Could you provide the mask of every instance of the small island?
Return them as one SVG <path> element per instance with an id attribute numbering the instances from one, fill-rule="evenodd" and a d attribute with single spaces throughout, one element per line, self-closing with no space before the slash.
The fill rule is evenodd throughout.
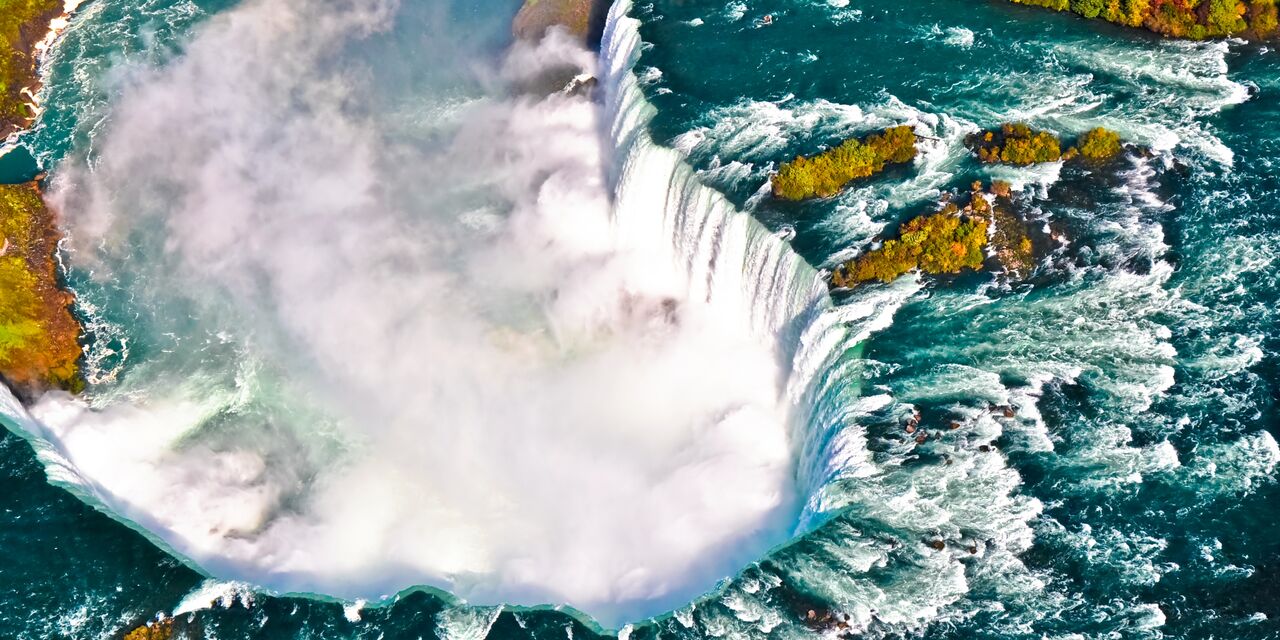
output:
<path id="1" fill-rule="evenodd" d="M 911 162 L 916 156 L 917 137 L 911 126 L 897 126 L 869 136 L 864 139 L 849 139 L 832 149 L 810 157 L 798 156 L 792 161 L 784 163 L 771 179 L 773 196 L 794 201 L 835 196 L 852 181 L 872 176 L 884 170 L 887 165 Z"/>
<path id="2" fill-rule="evenodd" d="M 1033 246 L 1024 224 L 1011 213 L 1013 203 L 1010 185 L 997 180 L 987 192 L 981 182 L 974 183 L 965 203 L 961 204 L 948 196 L 943 199 L 940 210 L 914 218 L 901 225 L 896 237 L 835 269 L 830 279 L 833 288 L 851 288 L 866 282 L 890 282 L 903 275 L 916 270 L 929 275 L 944 275 L 979 270 L 987 263 L 988 248 L 1011 278 L 1024 278 L 1034 266 Z"/>
<path id="3" fill-rule="evenodd" d="M 1120 134 L 1100 127 L 1095 128 L 1081 135 L 1076 145 L 1063 151 L 1061 139 L 1047 131 L 1036 130 L 1023 123 L 1006 123 L 999 128 L 969 135 L 966 139 L 966 144 L 983 163 L 997 163 L 1022 166 L 1048 162 L 1067 161 L 1080 158 L 1094 162 L 1104 162 L 1117 156 L 1122 150 Z"/>
<path id="4" fill-rule="evenodd" d="M 1169 37 L 1199 39 L 1241 36 L 1261 39 L 1274 36 L 1277 31 L 1277 0 L 1009 0 L 1013 3 L 1043 7 L 1059 11 L 1070 11 L 1087 18 L 1100 19 L 1123 26 L 1146 29 Z"/>

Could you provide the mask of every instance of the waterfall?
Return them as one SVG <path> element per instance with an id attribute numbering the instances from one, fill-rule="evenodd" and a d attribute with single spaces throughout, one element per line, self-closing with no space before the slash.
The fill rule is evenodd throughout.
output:
<path id="1" fill-rule="evenodd" d="M 665 248 L 687 273 L 694 296 L 721 310 L 747 317 L 757 337 L 771 342 L 787 378 L 782 388 L 791 404 L 791 439 L 797 461 L 797 483 L 808 503 L 796 530 L 798 534 L 823 522 L 825 510 L 820 488 L 844 473 L 855 473 L 864 450 L 849 408 L 860 392 L 860 345 L 872 332 L 887 325 L 898 307 L 920 286 L 913 279 L 861 296 L 854 304 L 834 306 L 822 274 L 797 254 L 779 234 L 772 233 L 751 215 L 736 208 L 723 194 L 702 184 L 680 151 L 656 143 L 648 130 L 657 109 L 646 99 L 634 69 L 641 53 L 640 21 L 630 16 L 633 0 L 617 0 L 611 7 L 601 47 L 601 72 L 609 140 L 614 156 L 609 176 L 616 200 L 614 213 L 620 235 L 637 244 Z"/>
<path id="2" fill-rule="evenodd" d="M 885 288 L 868 288 L 838 307 L 831 301 L 823 275 L 792 250 L 786 240 L 731 204 L 722 194 L 702 184 L 683 154 L 654 140 L 649 129 L 657 110 L 645 97 L 634 69 L 641 53 L 640 22 L 629 16 L 631 1 L 620 0 L 611 9 L 603 39 L 600 60 L 606 159 L 600 169 L 611 206 L 599 210 L 603 220 L 611 222 L 619 253 L 636 253 L 645 258 L 637 263 L 668 271 L 672 265 L 684 300 L 698 303 L 699 319 L 710 324 L 685 323 L 685 330 L 695 339 L 680 344 L 683 358 L 698 358 L 704 333 L 745 327 L 747 340 L 702 361 L 729 364 L 739 352 L 759 345 L 760 361 L 773 362 L 760 387 L 729 384 L 740 396 L 709 413 L 725 442 L 746 442 L 777 455 L 777 477 L 785 479 L 756 494 L 769 499 L 785 494 L 776 524 L 759 548 L 728 544 L 712 547 L 695 559 L 736 548 L 744 556 L 680 587 L 689 589 L 660 606 L 687 602 L 729 572 L 737 571 L 773 544 L 816 528 L 846 504 L 823 493 L 840 479 L 866 473 L 870 466 L 861 425 L 860 346 L 871 332 L 886 325 L 903 301 L 918 289 L 918 281 L 908 278 Z M 89 409 L 62 397 L 33 412 L 50 426 L 31 419 L 6 391 L 0 393 L 0 414 L 9 427 L 28 436 L 55 482 L 125 521 L 150 530 L 167 532 L 158 543 L 223 577 L 229 576 L 281 592 L 319 592 L 342 597 L 375 597 L 418 579 L 481 605 L 516 601 L 508 594 L 456 582 L 452 573 L 433 565 L 439 558 L 429 552 L 419 558 L 426 570 L 397 578 L 381 568 L 387 559 L 374 552 L 366 564 L 331 571 L 327 553 L 316 553 L 317 562 L 297 582 L 273 583 L 268 569 L 276 547 L 297 551 L 299 521 L 264 507 L 262 519 L 249 522 L 257 536 L 229 541 L 198 520 L 207 510 L 189 514 L 166 510 L 175 502 L 161 494 L 139 497 L 137 493 L 176 484 L 166 478 L 194 477 L 194 485 L 183 489 L 184 495 L 239 495 L 256 490 L 233 477 L 224 488 L 217 479 L 202 483 L 200 473 L 214 462 L 202 451 L 179 451 L 169 441 L 184 432 L 198 434 L 227 415 L 251 421 L 260 409 L 272 418 L 295 415 L 284 408 L 272 413 L 272 398 L 259 398 L 253 385 L 240 385 L 238 369 L 234 386 L 204 384 L 185 367 L 145 386 L 152 402 L 136 408 L 129 398 L 108 399 Z M 79 432 L 91 439 L 100 435 L 137 458 L 138 475 L 121 480 L 125 474 L 103 473 L 104 465 L 130 467 L 113 458 L 86 467 L 79 454 L 93 456 L 96 452 L 63 441 L 65 435 Z M 716 484 L 704 485 L 714 499 L 683 510 L 675 517 L 654 517 L 652 521 L 682 522 L 685 515 L 704 516 L 706 511 L 736 517 L 743 513 L 720 489 L 736 484 L 732 476 L 714 476 Z M 388 437 L 386 449 L 397 452 L 431 442 L 430 434 L 414 429 L 359 431 L 354 432 L 374 443 Z M 767 433 L 745 430 L 724 415 L 756 400 L 768 400 Z M 368 492 L 397 496 L 421 495 L 383 482 L 385 466 L 371 455 L 366 461 Z M 275 472 L 293 467 L 255 463 L 270 456 L 249 444 L 230 450 L 256 469 Z M 414 537 L 414 549 L 436 549 L 419 540 L 442 521 L 421 514 L 422 519 L 402 528 Z M 726 460 L 753 470 L 762 466 L 737 453 L 752 453 L 750 446 L 707 458 L 719 464 Z M 364 526 L 377 518 L 352 517 L 345 509 L 329 508 L 339 525 Z M 242 500 L 229 501 L 228 513 L 214 513 L 240 527 Z M 613 621 L 628 619 L 603 602 L 589 612 Z M 497 427 L 482 433 L 493 436 L 495 447 L 519 435 Z M 487 404 L 476 412 L 477 425 L 502 412 Z M 657 455 L 653 473 L 668 472 L 667 462 L 680 456 Z M 684 386 L 669 393 L 680 402 L 699 395 Z M 561 596 L 533 594 L 520 604 L 543 603 Z M 410 515 L 428 513 L 413 503 L 395 504 Z M 652 426 L 675 422 L 658 420 L 635 433 L 652 439 Z M 304 426 L 289 424 L 300 441 L 312 435 Z M 726 527 L 729 533 L 754 534 L 758 527 Z M 371 331 L 369 348 L 388 338 L 385 333 Z M 315 522 L 332 522 L 318 515 L 302 524 L 326 530 Z M 298 469 L 311 470 L 311 459 L 299 455 Z M 369 581 L 354 586 L 344 569 Z M 590 394 L 594 390 L 575 383 L 573 394 Z M 521 553 L 530 547 L 529 535 L 518 538 Z M 593 587 L 582 591 L 589 598 L 608 590 Z M 417 385 L 407 382 L 401 397 L 409 397 Z M 654 490 L 641 482 L 627 486 L 643 486 L 642 495 L 651 496 Z M 626 385 L 606 378 L 602 388 Z M 650 396 L 634 400 L 636 408 L 647 404 Z M 674 491 L 673 498 L 701 493 Z M 683 571 L 689 563 L 682 560 L 672 565 Z M 329 246 L 320 243 L 313 253 L 320 254 Z M 585 132 L 588 146 L 595 140 L 591 131 Z M 511 504 L 528 504 L 520 494 Z M 165 301 L 170 290 L 164 288 L 159 299 Z M 574 436 L 565 441 L 575 444 L 583 440 Z M 581 556 L 581 546 L 572 548 L 573 555 Z M 667 516 L 665 501 L 657 513 Z M 280 320 L 297 321 L 297 313 Z M 582 101 L 576 106 L 589 110 L 591 106 Z M 577 521 L 556 517 L 554 523 Z M 701 378 L 721 378 L 696 372 Z M 644 608 L 644 616 L 659 610 Z M 624 413 L 631 405 L 617 404 Z M 476 532 L 495 530 L 477 526 Z M 135 437 L 139 447 L 128 447 Z M 785 431 L 776 427 L 785 419 Z M 354 506 L 371 502 L 362 498 Z"/>

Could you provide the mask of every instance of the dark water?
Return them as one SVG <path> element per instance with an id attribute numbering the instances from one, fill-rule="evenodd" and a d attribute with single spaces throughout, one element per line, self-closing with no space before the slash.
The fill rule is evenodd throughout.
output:
<path id="1" fill-rule="evenodd" d="M 704 180 L 774 229 L 795 229 L 794 248 L 813 264 L 830 267 L 935 201 L 940 192 L 998 176 L 1016 183 L 1020 213 L 1069 240 L 1048 254 L 1027 282 L 1007 283 L 986 275 L 842 294 L 840 303 L 857 306 L 884 294 L 895 299 L 893 320 L 866 342 L 854 441 L 861 444 L 823 491 L 835 515 L 795 544 L 777 552 L 708 599 L 631 637 L 797 637 L 839 631 L 806 613 L 847 612 L 868 637 L 981 638 L 1280 638 L 1280 490 L 1276 484 L 1280 338 L 1275 315 L 1280 296 L 1280 182 L 1275 164 L 1280 155 L 1280 60 L 1274 51 L 1246 43 L 1177 43 L 1005 3 L 956 0 L 717 2 L 663 0 L 636 7 L 648 48 L 637 69 L 658 112 L 654 136 L 687 153 Z M 435 597 L 419 592 L 350 620 L 342 604 L 255 594 L 242 587 L 209 583 L 138 534 L 47 483 L 26 442 L 6 433 L 0 443 L 4 527 L 0 531 L 0 637 L 109 638 L 208 589 L 232 595 L 227 602 L 180 617 L 179 632 L 193 638 L 464 638 L 469 628 L 496 638 L 591 637 L 588 628 L 556 612 L 453 612 Z M 228 3 L 108 3 L 68 37 L 54 62 L 48 113 L 30 142 L 47 165 L 93 142 L 90 115 L 111 102 L 113 70 L 122 58 L 157 64 L 178 54 L 191 29 Z M 829 201 L 794 205 L 773 203 L 759 191 L 775 163 L 853 135 L 906 121 L 938 138 L 914 167 L 885 175 Z M 960 143 L 966 131 L 1020 119 L 1070 136 L 1103 124 L 1152 153 L 1134 153 L 1106 169 L 990 169 L 973 163 Z M 934 439 L 920 446 L 902 432 L 900 418 L 915 408 Z M 991 406 L 1015 408 L 1012 419 Z"/>

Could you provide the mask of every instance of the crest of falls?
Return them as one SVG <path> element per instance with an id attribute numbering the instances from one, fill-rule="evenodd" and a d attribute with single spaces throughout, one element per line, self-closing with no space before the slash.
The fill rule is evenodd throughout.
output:
<path id="1" fill-rule="evenodd" d="M 114 370 L 90 367 L 91 388 L 83 399 L 48 394 L 28 413 L 5 391 L 0 418 L 30 439 L 53 481 L 121 519 L 216 578 L 240 580 L 274 591 L 377 601 L 417 584 L 440 589 L 473 604 L 570 605 L 612 627 L 679 608 L 830 515 L 823 487 L 864 465 L 865 447 L 848 429 L 858 388 L 857 346 L 918 287 L 910 280 L 833 308 L 822 277 L 779 237 L 700 182 L 679 152 L 655 143 L 647 129 L 653 114 L 633 70 L 641 46 L 637 23 L 624 0 L 611 9 L 600 58 L 605 107 L 570 97 L 426 101 L 432 119 L 450 123 L 453 144 L 399 144 L 403 122 L 380 127 L 347 112 L 351 101 L 335 89 L 332 53 L 357 34 L 389 28 L 396 13 L 391 3 L 358 9 L 251 2 L 204 25 L 183 57 L 149 73 L 112 108 L 119 114 L 94 142 L 96 161 L 59 167 L 55 189 L 77 247 L 71 268 L 95 270 L 77 291 L 91 325 L 129 335 L 133 349 Z M 531 56 L 597 64 L 553 37 Z M 287 28 L 303 14 L 325 13 L 312 33 Z M 481 182 L 453 170 L 492 166 Z M 267 51 L 281 63 L 264 70 L 255 56 Z M 158 114 L 149 104 L 177 105 Z"/>

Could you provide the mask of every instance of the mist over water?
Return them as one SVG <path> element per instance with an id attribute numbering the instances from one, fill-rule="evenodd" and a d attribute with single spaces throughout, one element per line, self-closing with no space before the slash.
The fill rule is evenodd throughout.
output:
<path id="1" fill-rule="evenodd" d="M 670 239 L 655 233 L 620 234 L 608 176 L 613 167 L 602 108 L 582 97 L 519 95 L 506 88 L 560 65 L 595 74 L 595 57 L 561 35 L 513 49 L 505 59 L 455 59 L 438 29 L 416 42 L 422 55 L 393 60 L 365 55 L 436 15 L 400 11 L 395 2 L 291 3 L 252 1 L 209 20 L 174 61 L 132 79 L 86 164 L 70 163 L 56 177 L 54 197 L 65 213 L 77 264 L 100 282 L 128 282 L 139 343 L 123 374 L 90 389 L 84 400 L 49 395 L 32 410 L 66 464 L 66 477 L 212 574 L 278 590 L 377 600 L 419 583 L 445 589 L 475 604 L 571 604 L 612 625 L 669 610 L 700 595 L 789 536 L 798 511 L 784 344 L 754 329 L 742 296 L 697 292 Z M 662 225 L 660 206 L 633 224 Z"/>

